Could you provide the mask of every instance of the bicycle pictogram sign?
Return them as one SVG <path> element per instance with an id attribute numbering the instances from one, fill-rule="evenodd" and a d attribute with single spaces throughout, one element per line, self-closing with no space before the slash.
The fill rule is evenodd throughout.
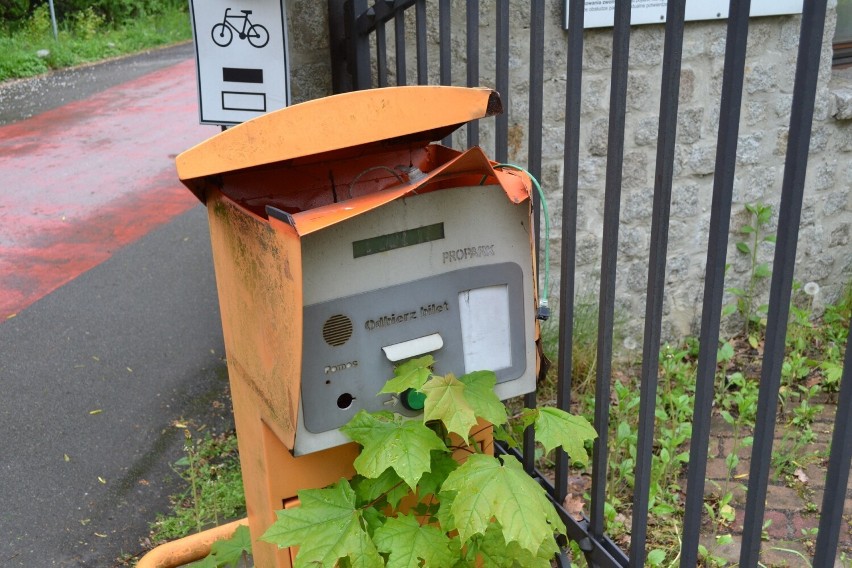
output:
<path id="1" fill-rule="evenodd" d="M 250 44 L 256 48 L 263 48 L 269 41 L 269 34 L 267 29 L 262 25 L 258 24 L 254 24 L 248 19 L 253 10 L 241 10 L 242 15 L 233 15 L 229 14 L 231 8 L 226 8 L 222 22 L 215 24 L 211 31 L 213 41 L 220 47 L 226 47 L 230 45 L 235 32 L 241 40 L 247 40 Z M 240 29 L 231 22 L 235 20 L 237 21 L 242 20 L 242 26 Z"/>

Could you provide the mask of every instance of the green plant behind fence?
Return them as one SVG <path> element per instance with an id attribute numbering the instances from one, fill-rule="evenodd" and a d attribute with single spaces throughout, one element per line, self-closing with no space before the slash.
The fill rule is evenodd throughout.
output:
<path id="1" fill-rule="evenodd" d="M 726 314 L 738 312 L 743 321 L 743 333 L 753 348 L 757 348 L 759 332 L 764 325 L 767 312 L 767 304 L 757 304 L 762 281 L 766 281 L 772 274 L 768 263 L 759 261 L 759 252 L 762 244 L 775 244 L 776 239 L 775 234 L 769 231 L 772 214 L 772 207 L 760 203 L 744 205 L 750 220 L 740 228 L 740 233 L 745 239 L 736 243 L 736 250 L 747 257 L 748 267 L 748 276 L 744 287 L 732 287 L 727 290 L 736 297 L 735 305 L 726 309 Z"/>

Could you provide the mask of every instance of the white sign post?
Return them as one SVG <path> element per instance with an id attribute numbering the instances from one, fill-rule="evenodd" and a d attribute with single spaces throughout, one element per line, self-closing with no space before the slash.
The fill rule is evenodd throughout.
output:
<path id="1" fill-rule="evenodd" d="M 728 16 L 729 0 L 687 0 L 685 7 L 685 21 L 726 19 Z M 667 0 L 631 0 L 631 25 L 661 23 L 665 22 Z M 586 0 L 584 4 L 584 28 L 612 27 L 614 22 L 614 12 L 615 0 Z M 801 13 L 803 0 L 751 0 L 750 13 L 751 17 Z M 568 0 L 566 0 L 565 13 L 565 29 L 568 27 Z"/>
<path id="2" fill-rule="evenodd" d="M 205 124 L 235 125 L 270 111 L 286 107 L 289 103 L 289 68 L 284 0 L 190 0 L 196 55 L 200 113 L 200 123 Z"/>

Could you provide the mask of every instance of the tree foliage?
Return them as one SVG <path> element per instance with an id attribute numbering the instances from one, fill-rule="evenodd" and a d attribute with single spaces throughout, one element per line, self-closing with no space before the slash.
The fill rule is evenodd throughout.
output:
<path id="1" fill-rule="evenodd" d="M 81 14 L 93 14 L 104 21 L 114 24 L 120 24 L 132 19 L 147 15 L 158 14 L 167 9 L 185 6 L 186 2 L 178 0 L 54 0 L 54 6 L 57 19 L 61 22 L 73 21 Z M 30 18 L 37 9 L 47 4 L 42 0 L 0 0 L 0 24 L 14 24 Z"/>
<path id="2" fill-rule="evenodd" d="M 22 20 L 30 14 L 30 0 L 0 0 L 0 21 L 4 22 L 17 21 Z"/>

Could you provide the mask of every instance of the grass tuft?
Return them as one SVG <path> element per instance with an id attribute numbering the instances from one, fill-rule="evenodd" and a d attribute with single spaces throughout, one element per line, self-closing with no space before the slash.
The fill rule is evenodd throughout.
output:
<path id="1" fill-rule="evenodd" d="M 184 449 L 186 455 L 174 464 L 174 469 L 187 485 L 184 491 L 171 497 L 172 512 L 158 517 L 151 527 L 151 542 L 157 544 L 176 539 L 245 516 L 245 503 L 236 437 L 234 431 L 215 436 L 207 434 L 201 437 L 193 437 L 186 427 Z"/>

